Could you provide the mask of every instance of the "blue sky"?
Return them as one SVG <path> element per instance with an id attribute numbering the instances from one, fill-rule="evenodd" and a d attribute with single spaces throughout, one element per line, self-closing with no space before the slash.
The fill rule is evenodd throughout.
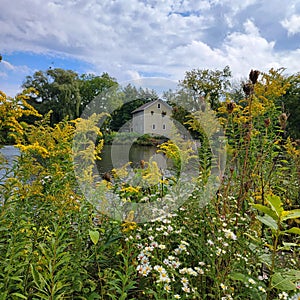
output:
<path id="1" fill-rule="evenodd" d="M 285 67 L 288 74 L 300 72 L 300 0 L 294 0 L 242 0 L 143 0 L 55 0 L 51 1 L 31 0 L 26 1 L 2 0 L 0 15 L 0 52 L 3 57 L 0 67 L 0 89 L 12 97 L 18 92 L 23 81 L 27 75 L 31 75 L 36 71 L 56 67 L 71 69 L 80 73 L 90 73 L 101 74 L 106 71 L 120 82 L 144 77 L 155 76 L 176 80 L 183 80 L 185 72 L 195 68 L 223 69 L 226 65 L 230 66 L 234 77 L 238 79 L 246 77 L 252 68 L 267 71 L 271 68 Z"/>

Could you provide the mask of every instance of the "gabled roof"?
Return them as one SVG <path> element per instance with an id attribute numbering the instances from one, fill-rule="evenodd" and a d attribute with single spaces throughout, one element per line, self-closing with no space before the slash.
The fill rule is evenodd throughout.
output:
<path id="1" fill-rule="evenodd" d="M 156 99 L 158 100 L 151 101 L 144 104 L 133 111 L 132 110 L 132 114 L 135 113 L 142 111 L 158 102 L 162 103 L 164 105 L 171 110 L 172 110 L 172 107 L 168 104 L 167 103 L 167 102 L 160 99 Z"/>

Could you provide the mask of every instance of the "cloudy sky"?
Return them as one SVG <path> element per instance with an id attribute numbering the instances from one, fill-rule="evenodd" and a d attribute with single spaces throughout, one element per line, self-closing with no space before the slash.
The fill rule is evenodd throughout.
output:
<path id="1" fill-rule="evenodd" d="M 0 52 L 3 57 L 0 67 L 0 89 L 12 97 L 18 91 L 26 75 L 30 75 L 37 70 L 45 70 L 50 67 L 57 67 L 74 70 L 80 73 L 90 73 L 101 74 L 106 71 L 120 82 L 141 77 L 162 77 L 174 80 L 184 79 L 184 73 L 195 68 L 222 69 L 228 64 L 235 78 L 246 77 L 252 67 L 266 72 L 271 68 L 285 67 L 289 75 L 300 71 L 300 0 L 152 0 L 29 0 L 25 1 L 15 0 L 2 0 L 0 14 Z"/>

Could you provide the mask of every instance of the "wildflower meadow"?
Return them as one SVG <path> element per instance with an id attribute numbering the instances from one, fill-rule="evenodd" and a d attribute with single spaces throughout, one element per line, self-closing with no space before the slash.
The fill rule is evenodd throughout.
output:
<path id="1" fill-rule="evenodd" d="M 224 150 L 226 161 L 217 160 L 212 154 L 207 133 L 215 125 L 201 122 L 209 112 L 204 109 L 192 112 L 185 124 L 201 142 L 201 146 L 190 145 L 179 137 L 157 146 L 157 153 L 167 158 L 172 164 L 172 171 L 163 173 L 156 161 L 143 162 L 140 166 L 131 167 L 130 162 L 122 167 L 113 169 L 106 179 L 95 176 L 95 162 L 99 159 L 104 141 L 103 133 L 98 125 L 104 114 L 93 114 L 87 119 L 64 120 L 54 125 L 50 124 L 51 112 L 42 116 L 27 102 L 28 94 L 35 91 L 26 91 L 14 99 L 9 99 L 4 93 L 0 93 L 0 129 L 6 140 L 13 141 L 21 154 L 8 169 L 3 157 L 1 165 L 5 175 L 0 180 L 1 201 L 0 208 L 0 300 L 11 299 L 114 299 L 118 300 L 151 299 L 161 300 L 166 299 L 263 299 L 300 299 L 300 142 L 286 135 L 288 116 L 277 102 L 286 92 L 289 86 L 280 72 L 272 69 L 267 73 L 251 72 L 248 80 L 244 85 L 242 97 L 234 102 L 228 95 L 214 113 L 224 133 Z M 203 193 L 212 175 L 212 165 L 224 167 L 222 173 L 213 176 L 216 187 L 212 193 Z M 192 179 L 182 174 L 182 165 L 191 166 L 197 162 L 197 174 Z M 147 209 L 147 218 L 143 219 L 143 211 L 138 212 L 142 203 Z M 194 185 L 185 193 L 184 186 L 190 182 Z M 26 122 L 27 116 L 34 116 L 35 123 Z"/>

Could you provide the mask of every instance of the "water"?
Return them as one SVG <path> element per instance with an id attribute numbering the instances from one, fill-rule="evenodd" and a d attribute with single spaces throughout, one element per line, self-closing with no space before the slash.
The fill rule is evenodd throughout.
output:
<path id="1" fill-rule="evenodd" d="M 166 163 L 164 157 L 160 154 L 156 153 L 158 147 L 152 146 L 130 145 L 104 145 L 100 156 L 103 159 L 97 162 L 97 166 L 100 174 L 110 171 L 114 168 L 119 168 L 129 162 L 132 162 L 132 167 L 138 167 L 142 160 L 148 162 L 151 158 L 157 162 L 161 166 L 165 167 Z"/>
<path id="2" fill-rule="evenodd" d="M 161 154 L 156 154 L 157 148 L 156 146 L 127 145 L 104 145 L 100 156 L 103 159 L 97 162 L 97 166 L 100 174 L 111 171 L 113 168 L 117 168 L 121 167 L 127 163 L 132 161 L 132 167 L 139 167 L 142 160 L 148 162 L 150 159 L 155 160 L 162 169 L 166 169 L 169 165 L 169 161 L 167 164 L 166 158 Z M 20 154 L 20 150 L 13 146 L 5 146 L 0 149 L 0 154 L 2 154 L 6 160 L 6 162 L 0 166 L 0 183 L 2 182 L 6 174 L 6 169 L 10 169 L 16 159 Z"/>
<path id="3" fill-rule="evenodd" d="M 0 156 L 2 156 L 4 157 L 6 161 L 3 163 L 1 159 L 0 176 L 0 183 L 2 182 L 6 174 L 6 169 L 9 170 L 12 168 L 13 164 L 16 159 L 20 154 L 20 150 L 13 146 L 5 146 L 1 148 L 0 149 Z"/>

